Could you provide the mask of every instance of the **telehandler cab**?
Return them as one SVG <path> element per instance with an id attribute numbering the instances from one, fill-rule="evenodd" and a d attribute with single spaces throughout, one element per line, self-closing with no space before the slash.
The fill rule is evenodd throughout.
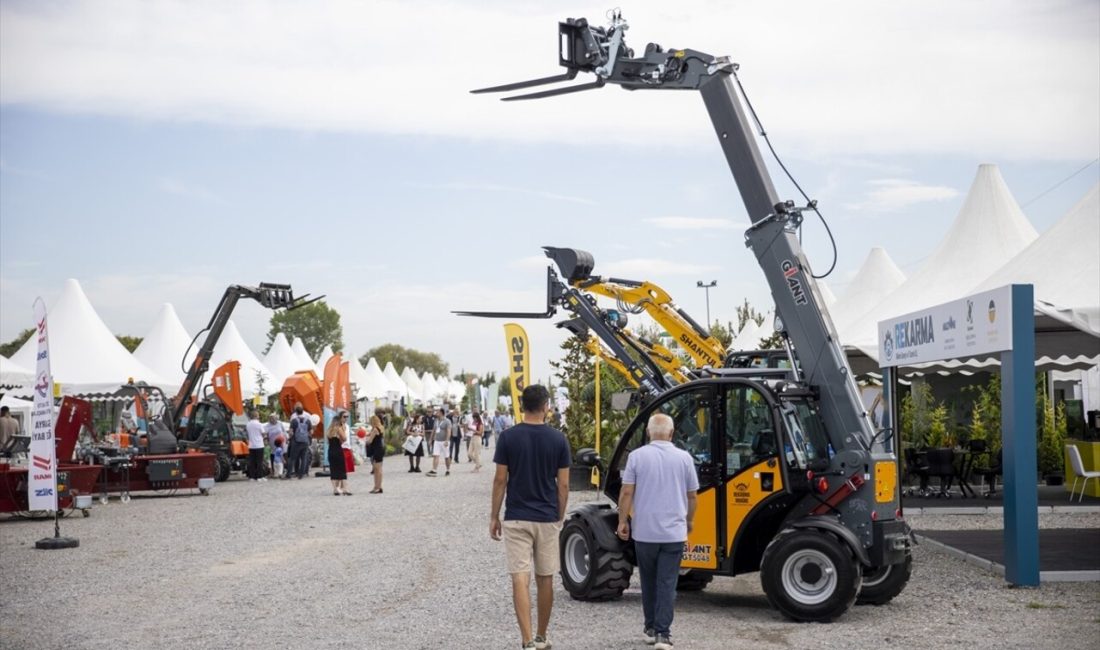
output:
<path id="1" fill-rule="evenodd" d="M 883 605 L 904 590 L 911 572 L 910 531 L 900 512 L 897 460 L 889 430 L 874 431 L 797 235 L 804 208 L 778 199 L 735 87 L 737 65 L 725 57 L 649 44 L 640 58 L 624 43 L 627 22 L 616 12 L 608 28 L 592 27 L 584 18 L 559 22 L 559 63 L 568 70 L 561 75 L 473 91 L 488 92 L 517 90 L 574 79 L 579 72 L 594 73 L 596 81 L 504 98 L 508 100 L 541 98 L 617 84 L 629 90 L 658 89 L 699 90 L 752 223 L 744 235 L 770 285 L 789 368 L 701 368 L 701 378 L 678 385 L 668 380 L 648 355 L 629 354 L 630 343 L 616 332 L 619 312 L 601 309 L 575 287 L 590 277 L 594 264 L 589 254 L 571 249 L 547 249 L 568 285 L 549 270 L 547 312 L 507 315 L 550 318 L 559 306 L 573 313 L 570 330 L 594 333 L 634 379 L 647 401 L 623 434 L 603 472 L 605 494 L 617 500 L 627 455 L 646 442 L 645 426 L 652 413 L 668 413 L 676 425 L 673 442 L 693 455 L 700 482 L 697 513 L 681 559 L 681 589 L 702 589 L 716 575 L 737 575 L 759 570 L 766 597 L 782 614 L 799 621 L 832 621 L 857 602 Z M 615 536 L 618 513 L 612 503 L 591 503 L 570 511 L 560 537 L 563 584 L 573 598 L 600 601 L 619 597 L 628 585 L 634 564 L 633 545 Z M 595 450 L 580 450 L 578 463 L 603 465 Z M 498 316 L 482 312 L 467 315 Z"/>

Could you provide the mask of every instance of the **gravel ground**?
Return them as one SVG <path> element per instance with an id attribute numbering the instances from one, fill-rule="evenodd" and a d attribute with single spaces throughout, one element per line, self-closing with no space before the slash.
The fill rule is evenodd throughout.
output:
<path id="1" fill-rule="evenodd" d="M 406 649 L 519 647 L 502 547 L 486 536 L 492 465 L 475 475 L 462 463 L 449 478 L 406 473 L 400 459 L 392 458 L 383 495 L 368 495 L 370 477 L 362 469 L 350 476 L 354 497 L 333 497 L 325 478 L 252 484 L 235 477 L 206 497 L 135 498 L 130 504 L 95 505 L 91 518 L 64 519 L 62 533 L 80 538 L 79 550 L 46 552 L 33 550 L 33 540 L 52 534 L 51 522 L 0 521 L 0 647 L 9 648 L 289 647 Z M 914 576 L 906 591 L 887 607 L 858 607 L 831 625 L 788 623 L 767 605 L 756 575 L 716 579 L 705 592 L 681 595 L 673 632 L 678 648 L 844 648 L 883 645 L 904 648 L 1037 648 L 1094 647 L 1100 635 L 1100 584 L 1051 584 L 1038 589 L 1009 589 L 997 576 L 926 547 L 916 548 Z M 636 580 L 620 602 L 596 604 L 573 602 L 558 584 L 550 636 L 556 648 L 607 649 L 642 648 L 640 598 Z M 916 528 L 999 525 L 999 517 L 925 516 L 912 518 Z M 1100 515 L 1043 515 L 1043 525 L 1100 526 Z"/>

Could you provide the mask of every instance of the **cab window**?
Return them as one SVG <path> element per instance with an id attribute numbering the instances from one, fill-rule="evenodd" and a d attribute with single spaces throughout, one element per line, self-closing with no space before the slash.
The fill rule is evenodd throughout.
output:
<path id="1" fill-rule="evenodd" d="M 712 462 L 710 397 L 713 392 L 709 389 L 702 389 L 678 394 L 668 399 L 639 419 L 627 434 L 626 453 L 622 455 L 618 469 L 624 470 L 629 452 L 649 442 L 645 429 L 649 419 L 654 413 L 663 413 L 669 415 L 674 422 L 673 444 L 689 453 L 697 466 Z"/>
<path id="2" fill-rule="evenodd" d="M 762 393 L 754 387 L 746 385 L 732 385 L 727 388 L 725 399 L 726 411 L 725 433 L 726 453 L 726 477 L 732 476 L 753 465 L 777 455 L 777 439 L 770 408 Z"/>

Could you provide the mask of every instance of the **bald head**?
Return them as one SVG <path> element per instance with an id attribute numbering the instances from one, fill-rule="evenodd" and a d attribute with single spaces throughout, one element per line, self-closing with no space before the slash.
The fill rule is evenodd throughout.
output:
<path id="1" fill-rule="evenodd" d="M 647 432 L 651 440 L 660 440 L 667 441 L 671 440 L 674 429 L 674 424 L 671 417 L 662 413 L 656 413 L 648 420 L 647 427 Z"/>

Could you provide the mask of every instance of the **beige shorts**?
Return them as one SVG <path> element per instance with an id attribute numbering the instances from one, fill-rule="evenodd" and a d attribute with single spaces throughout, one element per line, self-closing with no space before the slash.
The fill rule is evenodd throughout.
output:
<path id="1" fill-rule="evenodd" d="M 447 443 L 439 441 L 433 442 L 432 456 L 447 456 Z"/>
<path id="2" fill-rule="evenodd" d="M 559 536 L 562 526 L 561 522 L 538 522 L 505 520 L 502 524 L 508 570 L 510 574 L 531 572 L 532 559 L 536 576 L 547 576 L 556 574 L 560 570 Z"/>

